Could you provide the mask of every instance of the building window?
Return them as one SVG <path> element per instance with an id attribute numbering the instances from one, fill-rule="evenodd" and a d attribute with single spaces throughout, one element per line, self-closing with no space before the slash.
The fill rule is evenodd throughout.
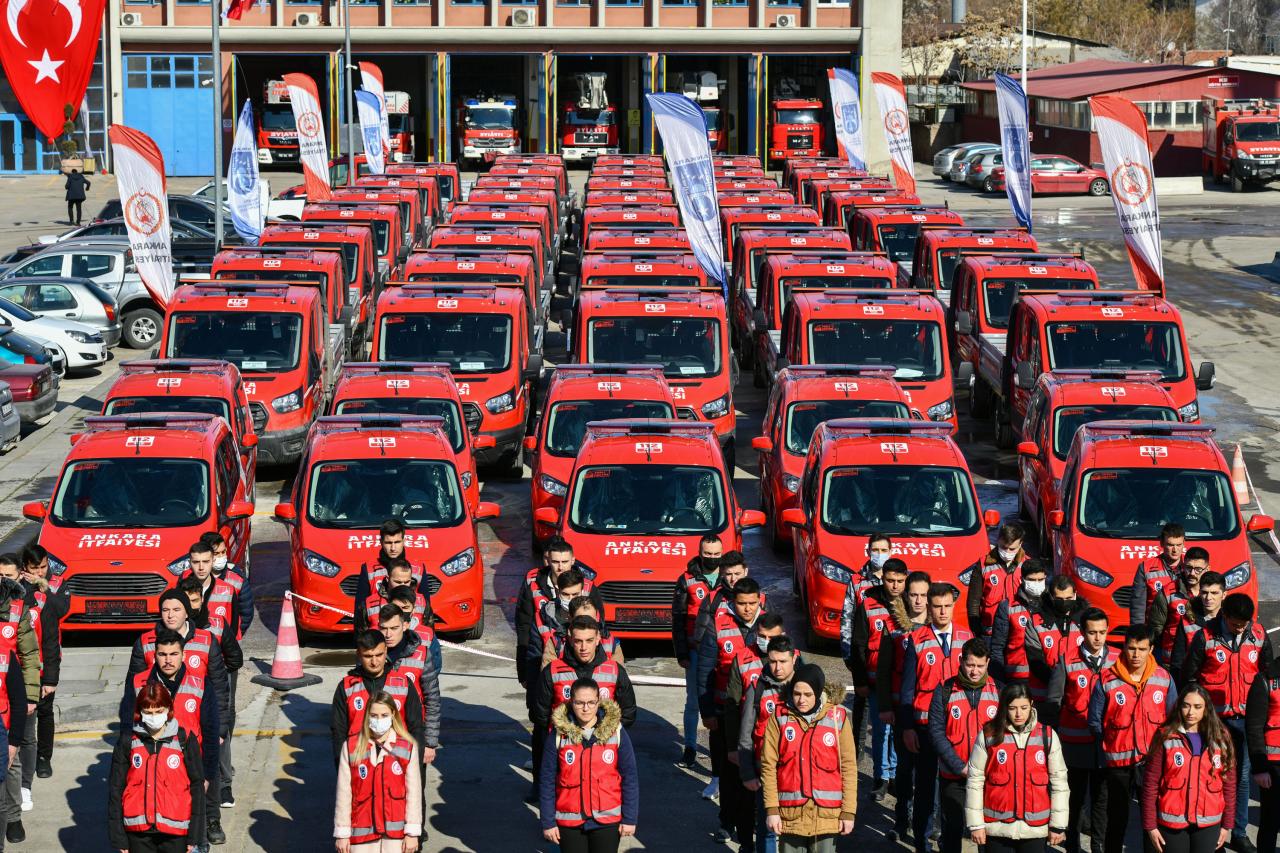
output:
<path id="1" fill-rule="evenodd" d="M 639 6 L 643 5 L 643 0 L 606 0 L 606 6 Z"/>
<path id="2" fill-rule="evenodd" d="M 801 3 L 800 0 L 768 0 L 768 6 L 773 7 L 800 7 Z"/>
<path id="3" fill-rule="evenodd" d="M 1173 131 L 1188 131 L 1201 129 L 1203 120 L 1202 107 L 1200 101 L 1183 100 L 1181 101 L 1140 101 L 1136 103 L 1146 116 L 1149 129 Z"/>
<path id="4" fill-rule="evenodd" d="M 1087 101 L 1068 101 L 1044 98 L 1037 98 L 1035 102 L 1036 122 L 1043 126 L 1082 130 L 1088 130 L 1090 126 L 1090 114 Z"/>

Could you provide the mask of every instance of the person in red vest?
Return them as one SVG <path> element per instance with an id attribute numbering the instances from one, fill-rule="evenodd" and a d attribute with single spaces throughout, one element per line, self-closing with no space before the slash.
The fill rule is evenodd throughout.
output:
<path id="1" fill-rule="evenodd" d="M 1039 721 L 1026 684 L 1014 683 L 1002 689 L 996 718 L 985 725 L 970 754 L 966 785 L 965 818 L 972 841 L 988 853 L 1043 853 L 1048 846 L 1063 842 L 1068 815 L 1067 772 L 1058 738 L 1051 728 Z"/>
<path id="2" fill-rule="evenodd" d="M 799 665 L 785 695 L 785 707 L 767 721 L 763 738 L 760 766 L 767 829 L 779 836 L 779 853 L 835 853 L 835 835 L 848 835 L 853 831 L 857 801 L 857 757 L 847 709 L 843 707 L 844 685 L 827 685 L 823 670 L 815 664 Z"/>
<path id="3" fill-rule="evenodd" d="M 876 677 L 876 690 L 881 722 L 891 726 L 896 764 L 890 786 L 895 797 L 894 828 L 886 834 L 890 841 L 906 840 L 909 834 L 910 807 L 915 787 L 916 770 L 915 753 L 907 749 L 903 741 L 904 733 L 914 725 L 912 715 L 899 714 L 906 651 L 914 631 L 928 621 L 928 594 L 932 584 L 928 573 L 916 571 L 907 575 L 906 590 L 900 599 L 902 606 L 890 609 L 892 621 L 881 644 Z"/>
<path id="4" fill-rule="evenodd" d="M 425 766 L 433 762 L 438 748 L 441 723 L 441 698 L 438 674 L 431 659 L 428 648 L 419 635 L 408 628 L 409 621 L 394 603 L 383 606 L 379 616 L 380 631 L 387 643 L 387 667 L 396 675 L 402 675 L 410 681 L 418 695 L 423 713 L 423 729 L 420 747 L 423 761 L 423 772 L 425 777 Z"/>
<path id="5" fill-rule="evenodd" d="M 621 710 L 623 726 L 629 728 L 635 721 L 637 712 L 634 690 L 626 669 L 608 656 L 600 645 L 601 629 L 598 621 L 584 617 L 579 617 L 570 623 L 568 640 L 563 654 L 544 668 L 535 688 L 536 692 L 530 718 L 535 730 L 545 733 L 551 728 L 551 717 L 556 708 L 568 702 L 573 683 L 580 678 L 590 678 L 598 684 L 603 697 L 617 703 Z M 542 756 L 540 750 L 534 766 L 540 769 Z"/>
<path id="6" fill-rule="evenodd" d="M 1037 620 L 1043 625 L 1042 598 L 1047 588 L 1047 567 L 1041 560 L 1027 560 L 1021 568 L 1021 580 L 1011 600 L 1003 600 L 998 603 L 990 634 L 991 666 L 992 673 L 1003 685 L 1018 681 L 1031 685 L 1031 675 L 1026 646 L 1027 636 L 1034 633 Z M 1032 689 L 1033 700 L 1043 698 L 1044 686 L 1042 681 L 1038 686 L 1042 695 L 1037 697 Z"/>
<path id="7" fill-rule="evenodd" d="M 687 768 L 694 768 L 696 761 L 699 718 L 698 649 L 693 637 L 700 608 L 708 600 L 719 583 L 720 563 L 723 552 L 723 545 L 719 537 L 713 534 L 705 534 L 699 542 L 699 554 L 689 561 L 686 571 L 677 579 L 673 593 L 672 614 L 672 636 L 677 662 L 686 672 L 686 693 L 683 714 L 683 753 L 678 765 Z"/>
<path id="8" fill-rule="evenodd" d="M 1259 672 L 1267 670 L 1274 656 L 1267 632 L 1253 619 L 1255 611 L 1254 602 L 1245 593 L 1233 593 L 1225 597 L 1218 617 L 1207 623 L 1192 639 L 1182 671 L 1186 684 L 1198 683 L 1205 688 L 1219 717 L 1231 736 L 1236 755 L 1237 791 L 1232 847 L 1241 853 L 1252 853 L 1252 844 L 1247 839 L 1250 762 L 1245 740 L 1245 714 L 1249 691 Z"/>
<path id="9" fill-rule="evenodd" d="M 756 849 L 757 821 L 756 806 L 757 790 L 746 786 L 747 779 L 759 777 L 755 771 L 749 778 L 742 773 L 740 747 L 743 727 L 744 701 L 763 676 L 766 668 L 766 653 L 770 642 L 783 634 L 784 620 L 780 613 L 762 613 L 758 618 L 749 643 L 738 651 L 730 668 L 723 711 L 720 721 L 727 750 L 722 766 L 719 789 L 722 800 L 729 797 L 729 811 L 727 815 L 737 838 L 740 850 L 751 851 Z"/>
<path id="10" fill-rule="evenodd" d="M 39 609 L 42 648 L 41 699 L 37 708 L 37 744 L 35 768 L 37 778 L 50 778 L 53 773 L 51 764 L 56 728 L 54 709 L 55 694 L 60 678 L 61 648 L 60 624 L 68 613 L 70 601 L 69 590 L 63 588 L 60 578 L 51 576 L 48 550 L 36 543 L 30 543 L 21 551 L 21 570 L 23 582 L 35 592 L 37 598 L 44 597 Z M 24 772 L 28 762 L 24 751 Z"/>
<path id="11" fill-rule="evenodd" d="M 344 740 L 339 757 L 333 836 L 337 853 L 413 853 L 418 850 L 423 831 L 423 807 L 422 778 L 417 769 L 421 763 L 418 744 L 410 733 L 395 698 L 383 692 L 373 692 L 370 697 L 359 731 Z"/>
<path id="12" fill-rule="evenodd" d="M 1195 620 L 1199 602 L 1201 581 L 1209 570 L 1209 553 L 1204 547 L 1197 546 L 1186 549 L 1183 558 L 1183 571 L 1174 578 L 1174 586 L 1163 590 L 1155 596 L 1145 615 L 1145 621 L 1157 639 L 1157 659 L 1177 677 L 1177 673 L 1172 666 L 1172 655 L 1180 627 Z"/>
<path id="13" fill-rule="evenodd" d="M 1175 590 L 1177 580 L 1184 572 L 1184 556 L 1186 549 L 1186 535 L 1183 525 L 1171 522 L 1162 527 L 1160 535 L 1160 553 L 1142 561 L 1135 572 L 1131 587 L 1130 624 L 1147 624 L 1148 610 L 1154 610 L 1157 596 L 1165 596 Z"/>
<path id="14" fill-rule="evenodd" d="M 1166 627 L 1166 638 L 1172 629 L 1172 650 L 1168 668 L 1178 682 L 1186 683 L 1183 672 L 1191 642 L 1203 627 L 1217 619 L 1226 595 L 1225 580 L 1219 572 L 1208 570 L 1199 577 L 1199 595 L 1191 601 L 1185 613 L 1175 619 L 1171 617 Z"/>
<path id="15" fill-rule="evenodd" d="M 1065 848 L 1068 853 L 1079 853 L 1082 820 L 1086 807 L 1090 816 L 1090 850 L 1102 851 L 1104 844 L 1102 832 L 1106 821 L 1106 773 L 1101 752 L 1100 740 L 1089 730 L 1088 711 L 1093 691 L 1102 671 L 1115 664 L 1120 652 L 1108 644 L 1109 621 L 1105 612 L 1097 608 L 1088 608 L 1079 618 L 1081 641 L 1066 644 L 1050 676 L 1047 705 L 1057 724 L 1055 729 L 1062 743 L 1064 761 L 1067 766 L 1070 799 Z"/>
<path id="16" fill-rule="evenodd" d="M 639 784 L 635 755 L 623 721 L 623 711 L 617 703 L 604 696 L 600 685 L 590 678 L 579 678 L 569 686 L 569 700 L 556 708 L 551 717 L 552 729 L 546 736 L 540 775 L 539 802 L 540 822 L 544 839 L 558 845 L 561 853 L 617 853 L 621 838 L 635 835 L 638 820 Z"/>
<path id="17" fill-rule="evenodd" d="M 1252 779 L 1258 786 L 1260 793 L 1260 818 L 1257 836 L 1257 850 L 1261 853 L 1274 853 L 1280 828 L 1280 660 L 1273 660 L 1251 686 L 1247 701 L 1246 720 L 1247 744 L 1252 770 Z"/>
<path id="18" fill-rule="evenodd" d="M 205 788 L 200 743 L 195 733 L 179 725 L 174 715 L 172 693 L 159 681 L 149 681 L 138 693 L 131 725 L 122 729 L 112 755 L 107 810 L 107 832 L 111 848 L 130 853 L 186 853 L 192 847 L 203 843 Z"/>
<path id="19" fill-rule="evenodd" d="M 380 693 L 388 695 L 397 706 L 408 732 L 415 744 L 425 742 L 425 720 L 419 695 L 405 675 L 396 673 L 388 663 L 388 650 L 386 641 L 381 632 L 370 630 L 357 635 L 355 644 L 358 665 L 347 673 L 336 687 L 331 705 L 331 736 L 334 759 L 340 767 L 343 747 L 351 737 L 361 732 L 372 696 Z"/>
<path id="20" fill-rule="evenodd" d="M 765 664 L 760 676 L 747 690 L 743 698 L 741 716 L 739 722 L 738 757 L 739 774 L 743 784 L 754 795 L 756 815 L 756 848 L 766 853 L 777 853 L 777 836 L 767 829 L 760 773 L 760 757 L 764 731 L 768 721 L 784 707 L 784 692 L 794 677 L 797 666 L 802 663 L 799 653 L 790 637 L 781 634 L 771 638 L 766 649 Z"/>
<path id="21" fill-rule="evenodd" d="M 961 650 L 960 671 L 934 692 L 929 713 L 929 736 L 939 761 L 941 817 L 941 853 L 960 853 L 965 832 L 964 812 L 967 769 L 970 752 L 983 728 L 996 717 L 1000 701 L 999 689 L 988 672 L 991 655 L 987 645 L 983 640 L 975 638 L 966 642 Z"/>
<path id="22" fill-rule="evenodd" d="M 974 636 L 954 621 L 957 590 L 949 583 L 933 583 L 928 591 L 928 622 L 912 632 L 905 650 L 902 685 L 898 715 L 904 747 L 914 758 L 914 791 L 912 803 L 912 834 L 917 853 L 926 851 L 926 832 L 933 809 L 938 781 L 938 757 L 928 735 L 928 716 L 934 693 L 958 672 L 962 647 Z"/>
<path id="23" fill-rule="evenodd" d="M 1141 798 L 1141 815 L 1148 848 L 1156 853 L 1213 853 L 1224 845 L 1231 836 L 1235 817 L 1233 807 L 1236 786 L 1235 757 L 1231 738 L 1213 711 L 1211 696 L 1202 686 L 1192 684 L 1178 697 L 1176 710 L 1154 738 L 1145 762 Z"/>
<path id="24" fill-rule="evenodd" d="M 546 636 L 550 643 L 542 652 L 540 658 L 541 662 L 540 666 L 546 666 L 553 660 L 563 654 L 569 625 L 573 619 L 581 616 L 596 620 L 601 626 L 601 646 L 608 655 L 619 664 L 625 664 L 625 657 L 620 640 L 611 633 L 603 620 L 602 612 L 598 605 L 597 600 L 593 595 L 579 594 L 570 599 L 568 610 L 568 619 L 560 626 Z"/>
<path id="25" fill-rule="evenodd" d="M 972 572 L 968 582 L 967 603 L 967 613 L 969 629 L 974 635 L 985 637 L 990 635 L 997 609 L 1001 602 L 1012 600 L 1021 583 L 1021 568 L 1027 557 L 1022 547 L 1025 536 L 1025 529 L 1015 521 L 1000 526 L 995 545 L 983 560 L 978 570 Z"/>
<path id="26" fill-rule="evenodd" d="M 1090 732 L 1099 740 L 1106 772 L 1104 821 L 1100 827 L 1095 813 L 1093 833 L 1104 838 L 1104 853 L 1123 853 L 1132 797 L 1139 780 L 1142 762 L 1157 731 L 1175 708 L 1174 685 L 1170 674 L 1155 661 L 1152 638 L 1145 625 L 1132 624 L 1125 627 L 1122 652 L 1114 663 L 1100 672 L 1090 698 L 1087 720 Z"/>

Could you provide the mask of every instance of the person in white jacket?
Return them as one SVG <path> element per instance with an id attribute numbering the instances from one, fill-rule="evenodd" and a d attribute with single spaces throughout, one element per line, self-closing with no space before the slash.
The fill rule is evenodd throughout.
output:
<path id="1" fill-rule="evenodd" d="M 1059 844 L 1064 840 L 1069 814 L 1069 790 L 1060 741 L 1052 729 L 1038 721 L 1026 684 L 1012 683 L 1003 689 L 996 717 L 984 727 L 970 755 L 967 773 L 965 820 L 972 840 L 988 853 L 1044 853 L 1048 844 Z"/>
<path id="2" fill-rule="evenodd" d="M 337 853 L 416 853 L 424 836 L 422 782 L 419 746 L 409 734 L 393 698 L 379 690 L 370 697 L 361 732 L 344 742 L 340 753 L 334 823 L 334 843 Z"/>

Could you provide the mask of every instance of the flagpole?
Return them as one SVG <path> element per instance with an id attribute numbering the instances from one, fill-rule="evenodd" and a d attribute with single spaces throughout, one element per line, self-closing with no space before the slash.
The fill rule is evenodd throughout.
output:
<path id="1" fill-rule="evenodd" d="M 346 117 L 347 154 L 348 158 L 347 185 L 354 186 L 357 167 L 356 162 L 354 126 L 356 106 L 354 96 L 352 77 L 352 66 L 349 0 L 342 0 L 345 45 L 344 70 L 346 91 L 344 100 Z"/>
<path id="2" fill-rule="evenodd" d="M 1027 47 L 1028 29 L 1028 4 L 1029 0 L 1022 0 L 1022 15 L 1021 22 L 1022 30 L 1021 53 L 1021 76 L 1020 83 L 1025 93 L 1027 82 L 1027 55 L 1028 51 Z"/>
<path id="3" fill-rule="evenodd" d="M 215 247 L 220 249 L 224 234 L 223 223 L 223 117 L 223 87 L 220 42 L 220 4 L 210 0 L 212 24 L 212 60 L 215 113 L 215 129 L 214 146 L 215 166 L 213 184 L 213 192 L 215 212 Z"/>

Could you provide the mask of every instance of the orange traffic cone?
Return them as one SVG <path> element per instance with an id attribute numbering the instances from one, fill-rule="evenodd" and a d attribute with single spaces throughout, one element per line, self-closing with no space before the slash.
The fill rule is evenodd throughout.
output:
<path id="1" fill-rule="evenodd" d="M 1241 448 L 1237 443 L 1232 463 L 1231 478 L 1234 490 L 1238 503 L 1242 505 L 1247 504 L 1250 499 L 1246 468 Z"/>
<path id="2" fill-rule="evenodd" d="M 292 603 L 292 594 L 286 591 L 283 601 L 277 636 L 277 644 L 270 673 L 261 673 L 251 679 L 253 683 L 260 684 L 279 690 L 288 690 L 320 683 L 322 679 L 317 675 L 305 673 L 302 665 L 299 642 Z"/>

